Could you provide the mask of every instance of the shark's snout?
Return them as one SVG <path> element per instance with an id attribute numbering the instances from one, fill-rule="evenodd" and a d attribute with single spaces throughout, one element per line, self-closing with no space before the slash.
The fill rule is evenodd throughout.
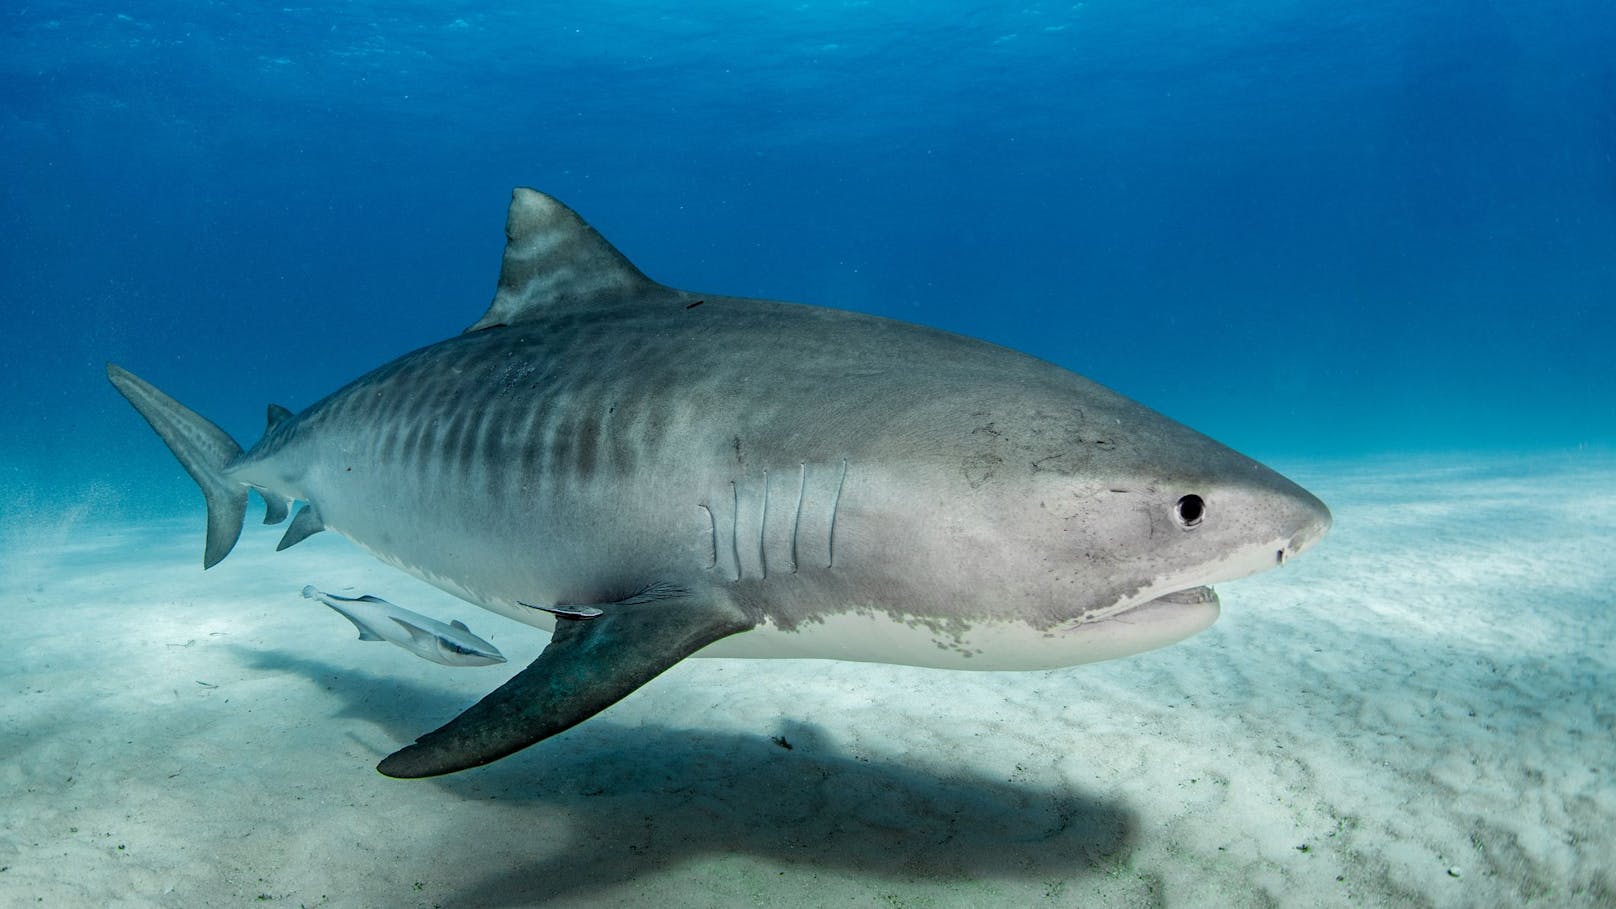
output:
<path id="1" fill-rule="evenodd" d="M 1277 551 L 1277 562 L 1281 565 L 1310 548 L 1325 536 L 1331 527 L 1333 520 L 1330 510 L 1320 499 L 1297 486 L 1290 498 L 1291 519 L 1286 524 L 1290 528 L 1285 544 Z"/>

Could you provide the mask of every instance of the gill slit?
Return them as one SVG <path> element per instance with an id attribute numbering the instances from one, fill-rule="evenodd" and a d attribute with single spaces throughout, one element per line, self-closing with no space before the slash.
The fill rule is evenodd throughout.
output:
<path id="1" fill-rule="evenodd" d="M 835 559 L 835 531 L 840 499 L 845 482 L 849 462 L 844 458 L 841 463 L 841 470 L 831 507 L 828 538 L 828 549 L 829 563 L 826 568 L 833 568 Z"/>
<path id="2" fill-rule="evenodd" d="M 742 574 L 741 563 L 739 559 L 739 501 L 737 484 L 732 479 L 730 483 L 732 494 L 731 547 L 735 576 L 733 580 L 740 581 Z"/>
<path id="3" fill-rule="evenodd" d="M 799 562 L 798 539 L 802 509 L 806 486 L 806 462 L 801 462 L 799 466 L 799 487 L 792 525 L 790 547 L 792 573 L 797 573 Z"/>
<path id="4" fill-rule="evenodd" d="M 709 533 L 708 538 L 710 546 L 710 552 L 708 569 L 716 568 L 717 562 L 717 535 L 716 520 L 712 511 L 709 507 L 703 504 L 697 505 L 706 514 L 709 520 Z"/>
<path id="5" fill-rule="evenodd" d="M 764 469 L 762 482 L 763 488 L 762 503 L 760 509 L 758 529 L 757 548 L 762 579 L 767 580 L 768 574 L 767 558 L 765 543 L 768 511 L 769 489 L 769 479 L 768 470 Z"/>

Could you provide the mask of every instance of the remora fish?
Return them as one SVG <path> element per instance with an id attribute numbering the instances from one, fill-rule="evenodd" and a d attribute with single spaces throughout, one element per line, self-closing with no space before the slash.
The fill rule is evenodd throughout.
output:
<path id="1" fill-rule="evenodd" d="M 385 640 L 430 661 L 451 666 L 480 666 L 506 662 L 505 658 L 493 645 L 472 633 L 465 624 L 457 620 L 447 624 L 370 595 L 352 598 L 326 593 L 308 584 L 302 590 L 303 596 L 323 603 L 348 619 L 357 627 L 362 641 Z"/>
<path id="2" fill-rule="evenodd" d="M 941 331 L 845 311 L 679 291 L 648 279 L 567 206 L 525 188 L 514 192 L 498 289 L 488 312 L 461 335 L 403 355 L 295 415 L 272 405 L 266 434 L 245 454 L 222 430 L 123 369 L 109 364 L 108 376 L 165 441 L 206 495 L 208 520 L 204 567 L 222 560 L 240 535 L 249 488 L 265 496 L 268 522 L 285 516 L 290 498 L 305 501 L 279 549 L 329 527 L 385 561 L 498 614 L 555 631 L 533 664 L 452 721 L 381 761 L 380 771 L 399 778 L 435 775 L 489 763 L 587 719 L 699 649 L 711 655 L 820 657 L 974 669 L 1042 669 L 1116 657 L 1176 642 L 1212 624 L 1220 608 L 1208 585 L 1275 567 L 1317 542 L 1331 524 L 1326 506 L 1293 482 L 1212 440 L 1072 372 L 1014 351 Z"/>

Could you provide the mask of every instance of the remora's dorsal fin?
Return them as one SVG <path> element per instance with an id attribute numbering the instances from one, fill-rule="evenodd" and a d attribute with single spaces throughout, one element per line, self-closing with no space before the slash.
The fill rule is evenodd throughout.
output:
<path id="1" fill-rule="evenodd" d="M 323 522 L 317 510 L 312 503 L 305 503 L 294 518 L 275 549 L 282 551 L 325 529 Z"/>
<path id="2" fill-rule="evenodd" d="M 527 668 L 446 725 L 382 760 L 377 769 L 388 776 L 411 778 L 437 775 L 487 764 L 588 719 L 707 644 L 753 627 L 755 623 L 742 609 L 726 598 L 691 593 L 649 601 L 604 604 L 603 615 L 589 620 L 559 619 L 552 640 L 538 658 Z"/>
<path id="3" fill-rule="evenodd" d="M 467 332 L 529 320 L 558 305 L 585 306 L 606 300 L 628 296 L 658 287 L 574 211 L 548 195 L 524 187 L 513 191 L 506 227 L 507 241 L 496 293 L 491 306 L 479 321 L 468 328 Z"/>

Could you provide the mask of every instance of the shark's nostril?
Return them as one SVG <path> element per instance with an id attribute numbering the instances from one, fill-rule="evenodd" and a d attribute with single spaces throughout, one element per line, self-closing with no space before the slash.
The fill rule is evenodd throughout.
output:
<path id="1" fill-rule="evenodd" d="M 1319 541 L 1327 532 L 1330 526 L 1328 516 L 1322 521 L 1314 521 L 1307 524 L 1291 536 L 1284 547 L 1287 559 L 1302 553 Z"/>

